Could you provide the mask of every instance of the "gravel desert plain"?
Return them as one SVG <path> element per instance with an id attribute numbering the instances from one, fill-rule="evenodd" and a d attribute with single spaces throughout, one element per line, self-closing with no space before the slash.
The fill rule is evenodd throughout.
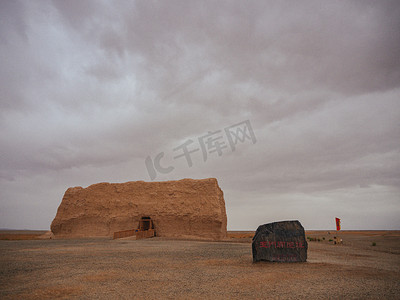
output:
<path id="1" fill-rule="evenodd" d="M 400 299 L 400 231 L 340 231 L 339 236 L 343 241 L 343 245 L 334 245 L 331 240 L 337 232 L 319 231 L 306 231 L 308 243 L 308 258 L 306 263 L 284 263 L 252 262 L 251 238 L 255 232 L 229 231 L 227 240 L 218 242 L 186 240 L 174 240 L 158 237 L 140 240 L 132 238 L 116 239 L 38 239 L 45 232 L 36 231 L 0 231 L 0 299 L 245 299 L 249 298 L 266 299 Z"/>

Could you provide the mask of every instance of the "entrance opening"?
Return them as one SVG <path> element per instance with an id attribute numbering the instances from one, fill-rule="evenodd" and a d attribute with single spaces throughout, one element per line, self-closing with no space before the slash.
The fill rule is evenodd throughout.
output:
<path id="1" fill-rule="evenodd" d="M 153 223 L 151 219 L 152 218 L 145 216 L 147 217 L 142 217 L 139 221 L 139 227 L 138 229 L 142 231 L 145 231 L 150 229 L 154 229 Z"/>
<path id="2" fill-rule="evenodd" d="M 123 231 L 114 232 L 113 238 L 115 239 L 118 238 L 122 238 L 136 235 L 136 239 L 140 239 L 154 237 L 155 235 L 154 225 L 152 219 L 148 216 L 143 216 L 139 221 L 138 229 L 123 230 Z"/>
<path id="3" fill-rule="evenodd" d="M 154 237 L 155 235 L 154 225 L 152 219 L 148 216 L 143 216 L 139 221 L 138 230 L 137 228 L 136 235 L 136 239 L 140 239 L 145 238 Z"/>

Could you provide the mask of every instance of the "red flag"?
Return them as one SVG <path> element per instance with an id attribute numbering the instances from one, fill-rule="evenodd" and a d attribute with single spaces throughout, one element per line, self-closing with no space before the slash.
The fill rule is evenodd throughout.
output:
<path id="1" fill-rule="evenodd" d="M 336 223 L 336 229 L 337 231 L 341 230 L 341 220 L 340 219 L 336 217 L 335 219 Z"/>

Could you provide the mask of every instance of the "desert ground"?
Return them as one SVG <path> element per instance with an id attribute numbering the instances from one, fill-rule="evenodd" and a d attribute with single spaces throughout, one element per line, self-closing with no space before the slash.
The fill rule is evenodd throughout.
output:
<path id="1" fill-rule="evenodd" d="M 227 240 L 222 242 L 178 240 L 155 238 L 140 240 L 129 238 L 113 240 L 109 239 L 40 240 L 40 236 L 44 232 L 11 231 L 1 231 L 0 236 L 0 299 L 188 299 L 245 299 L 250 298 L 267 299 L 400 299 L 400 231 L 343 231 L 338 235 L 343 241 L 343 245 L 334 245 L 331 240 L 337 233 L 324 231 L 306 231 L 309 248 L 307 263 L 284 263 L 252 262 L 251 239 L 253 232 L 229 232 Z"/>

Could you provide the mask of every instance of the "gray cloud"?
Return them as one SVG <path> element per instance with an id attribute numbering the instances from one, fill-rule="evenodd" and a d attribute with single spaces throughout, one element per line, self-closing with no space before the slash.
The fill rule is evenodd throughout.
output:
<path id="1" fill-rule="evenodd" d="M 0 227 L 48 228 L 65 189 L 70 186 L 87 185 L 100 181 L 120 182 L 132 180 L 150 180 L 144 160 L 165 151 L 165 164 L 174 164 L 174 172 L 156 175 L 158 180 L 217 177 L 225 193 L 228 210 L 229 227 L 233 229 L 253 229 L 262 222 L 288 218 L 300 219 L 308 228 L 331 228 L 334 215 L 343 216 L 345 228 L 400 228 L 396 216 L 399 212 L 400 86 L 400 5 L 395 1 L 302 2 L 242 1 L 163 2 L 151 1 L 86 1 L 2 1 L 0 9 L 0 109 L 0 143 L 2 148 L 0 162 Z M 173 160 L 174 149 L 190 138 L 194 141 L 209 131 L 221 130 L 244 120 L 250 120 L 257 138 L 256 145 L 248 141 L 239 144 L 235 152 L 225 149 L 221 157 L 212 154 L 205 163 L 200 151 L 193 155 L 193 167 L 189 168 L 184 160 Z"/>

